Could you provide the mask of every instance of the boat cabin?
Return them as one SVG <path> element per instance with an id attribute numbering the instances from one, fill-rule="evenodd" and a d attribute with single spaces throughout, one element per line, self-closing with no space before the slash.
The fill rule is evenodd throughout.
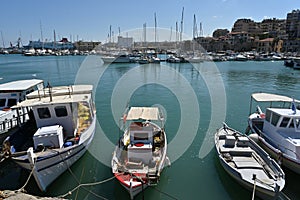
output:
<path id="1" fill-rule="evenodd" d="M 267 108 L 265 117 L 265 121 L 264 125 L 263 130 L 267 132 L 274 130 L 287 134 L 291 134 L 297 132 L 299 132 L 299 137 L 300 135 L 300 113 L 299 109 L 295 114 L 294 111 L 290 109 L 272 108 Z"/>
<path id="2" fill-rule="evenodd" d="M 16 81 L 0 84 L 0 110 L 5 110 L 10 108 L 20 102 L 26 99 L 26 95 L 35 90 L 38 88 L 42 89 L 43 87 L 43 80 L 33 79 L 29 80 L 22 80 Z"/>
<path id="3" fill-rule="evenodd" d="M 148 164 L 151 161 L 152 157 L 153 134 L 153 127 L 146 123 L 135 122 L 131 124 L 129 128 L 130 142 L 128 146 L 128 160 L 134 160 L 132 161 L 138 160 Z"/>
<path id="4" fill-rule="evenodd" d="M 31 107 L 38 130 L 33 135 L 35 149 L 40 144 L 45 146 L 62 147 L 64 141 L 68 139 L 80 138 L 80 134 L 87 129 L 92 122 L 94 115 L 93 111 L 94 107 L 91 94 L 92 86 L 89 87 L 84 85 L 75 85 L 77 86 L 61 87 L 52 88 L 48 93 L 48 89 L 41 91 L 36 91 L 27 95 L 27 100 L 20 103 L 15 107 Z M 52 142 L 48 141 L 54 138 Z"/>

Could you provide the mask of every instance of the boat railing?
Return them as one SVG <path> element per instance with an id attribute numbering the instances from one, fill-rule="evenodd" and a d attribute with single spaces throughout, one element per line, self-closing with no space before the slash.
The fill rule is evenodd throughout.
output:
<path id="1" fill-rule="evenodd" d="M 270 141 L 275 145 L 274 147 L 276 148 L 277 146 L 277 150 L 278 148 L 280 152 L 279 153 L 279 154 L 282 153 L 280 150 L 280 149 L 284 149 L 286 151 L 284 152 L 283 152 L 284 154 L 287 150 L 288 151 L 295 154 L 297 157 L 300 157 L 300 155 L 296 152 L 295 151 L 284 146 L 275 141 L 270 137 L 262 132 L 261 130 L 257 129 L 257 130 L 259 133 L 259 135 L 263 135 L 263 137 L 268 139 Z M 282 155 L 277 155 L 280 156 Z"/>
<path id="2" fill-rule="evenodd" d="M 18 126 L 20 126 L 25 123 L 28 119 L 28 113 L 22 113 L 24 114 L 20 114 L 19 117 L 15 117 L 8 119 L 6 119 L 2 121 L 0 121 L 0 134 L 9 131 L 9 130 Z"/>

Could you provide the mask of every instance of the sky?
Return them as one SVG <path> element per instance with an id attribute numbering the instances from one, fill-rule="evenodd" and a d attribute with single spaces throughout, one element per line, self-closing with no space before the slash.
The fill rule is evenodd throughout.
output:
<path id="1" fill-rule="evenodd" d="M 121 36 L 132 36 L 136 29 L 142 30 L 145 22 L 147 27 L 155 27 L 154 13 L 156 14 L 157 28 L 162 29 L 169 30 L 169 33 L 158 35 L 158 41 L 170 40 L 175 40 L 175 33 L 171 34 L 170 30 L 175 31 L 177 21 L 180 28 L 181 16 L 184 7 L 183 26 L 183 33 L 187 37 L 192 37 L 193 31 L 193 20 L 195 15 L 199 32 L 200 22 L 202 22 L 203 36 L 211 36 L 214 30 L 221 28 L 231 29 L 235 21 L 240 18 L 249 18 L 255 21 L 261 21 L 266 18 L 272 18 L 285 19 L 288 13 L 296 9 L 300 9 L 300 0 L 189 0 L 153 0 L 149 1 L 139 0 L 36 0 L 1 0 L 0 23 L 1 38 L 0 39 L 0 46 L 8 47 L 11 42 L 14 46 L 20 36 L 23 45 L 27 45 L 30 40 L 40 40 L 43 36 L 43 40 L 54 41 L 54 29 L 55 31 L 57 40 L 64 36 L 73 41 L 78 40 L 107 42 L 110 26 L 115 36 L 118 36 L 120 26 Z M 135 41 L 143 41 L 143 32 L 139 31 L 140 36 L 135 37 Z"/>

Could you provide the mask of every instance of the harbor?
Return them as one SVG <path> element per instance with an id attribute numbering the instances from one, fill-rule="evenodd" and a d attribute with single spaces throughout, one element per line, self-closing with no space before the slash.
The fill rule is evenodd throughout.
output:
<path id="1" fill-rule="evenodd" d="M 218 161 L 213 142 L 213 132 L 206 138 L 211 114 L 211 98 L 205 78 L 215 79 L 215 73 L 206 73 L 215 66 L 217 70 L 217 76 L 222 79 L 226 93 L 225 106 L 223 99 L 214 99 L 215 103 L 226 107 L 226 123 L 242 133 L 246 130 L 249 111 L 250 97 L 252 93 L 260 91 L 264 88 L 264 92 L 283 94 L 297 98 L 294 93 L 300 85 L 298 78 L 300 71 L 284 66 L 284 61 L 240 61 L 184 63 L 170 63 L 162 60 L 159 64 L 119 63 L 104 63 L 100 56 L 96 55 L 82 56 L 52 56 L 42 57 L 38 56 L 28 57 L 20 55 L 0 55 L 1 83 L 34 78 L 48 82 L 53 86 L 68 85 L 77 81 L 87 84 L 95 84 L 95 101 L 98 124 L 94 138 L 88 151 L 64 173 L 53 182 L 44 193 L 39 190 L 34 179 L 31 178 L 25 188 L 28 193 L 39 196 L 60 197 L 66 194 L 63 198 L 72 199 L 130 199 L 129 194 L 113 176 L 110 164 L 115 145 L 121 135 L 119 128 L 119 122 L 128 101 L 127 97 L 123 99 L 116 98 L 114 90 L 119 91 L 124 90 L 121 85 L 127 85 L 126 89 L 128 93 L 134 92 L 129 98 L 130 105 L 139 105 L 143 106 L 156 105 L 164 108 L 167 113 L 165 127 L 168 140 L 168 155 L 172 163 L 170 167 L 165 167 L 158 184 L 147 189 L 135 196 L 135 199 L 194 199 L 200 197 L 214 199 L 236 199 L 251 198 L 252 193 L 233 180 L 223 169 Z M 176 90 L 186 93 L 191 89 L 196 96 L 200 111 L 199 125 L 195 130 L 193 138 L 189 133 L 190 143 L 185 151 L 172 144 L 182 133 L 178 122 L 187 113 L 181 113 L 180 109 L 190 110 L 189 115 L 194 115 L 191 99 L 185 99 L 186 103 L 181 105 L 179 94 Z M 9 163 L 5 168 L 1 167 L 1 190 L 18 190 L 24 185 L 31 172 Z M 290 200 L 299 198 L 300 194 L 296 186 L 300 175 L 284 167 L 286 183 L 282 191 Z M 204 141 L 210 140 L 210 149 L 205 157 L 200 158 L 199 153 Z M 133 85 L 143 85 L 136 90 L 129 90 Z M 124 75 L 128 76 L 123 84 L 118 83 Z M 214 193 L 208 192 L 207 187 L 214 189 Z M 91 185 L 105 180 L 110 180 L 97 185 Z M 80 73 L 81 70 L 88 70 L 85 75 Z M 116 107 L 114 112 L 111 107 L 111 102 Z M 217 128 L 222 125 L 217 123 L 213 126 Z M 131 72 L 136 78 L 130 79 Z M 188 86 L 184 84 L 184 79 L 188 81 Z M 159 101 L 152 96 L 160 96 Z M 81 187 L 77 187 L 81 184 L 88 184 Z M 8 164 L 7 160 L 0 164 Z M 158 84 L 153 84 L 154 79 Z M 221 110 L 216 113 L 221 114 Z"/>
<path id="2" fill-rule="evenodd" d="M 164 2 L 156 0 L 151 2 L 89 1 L 40 2 L 11 0 L 2 3 L 0 37 L 0 199 L 69 199 L 142 200 L 147 199 L 176 200 L 187 199 L 238 200 L 242 199 L 261 200 L 289 200 L 300 199 L 298 185 L 300 178 L 300 96 L 298 92 L 300 85 L 300 10 L 293 0 L 288 0 L 284 3 L 273 1 L 262 3 L 257 0 L 246 3 L 231 0 Z"/>

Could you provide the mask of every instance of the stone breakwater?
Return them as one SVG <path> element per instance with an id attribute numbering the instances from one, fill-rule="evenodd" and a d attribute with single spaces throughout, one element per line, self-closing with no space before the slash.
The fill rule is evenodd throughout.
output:
<path id="1" fill-rule="evenodd" d="M 63 200 L 63 198 L 53 197 L 40 197 L 28 194 L 27 194 L 23 192 L 18 191 L 4 190 L 5 191 L 0 191 L 0 199 L 15 200 Z"/>

